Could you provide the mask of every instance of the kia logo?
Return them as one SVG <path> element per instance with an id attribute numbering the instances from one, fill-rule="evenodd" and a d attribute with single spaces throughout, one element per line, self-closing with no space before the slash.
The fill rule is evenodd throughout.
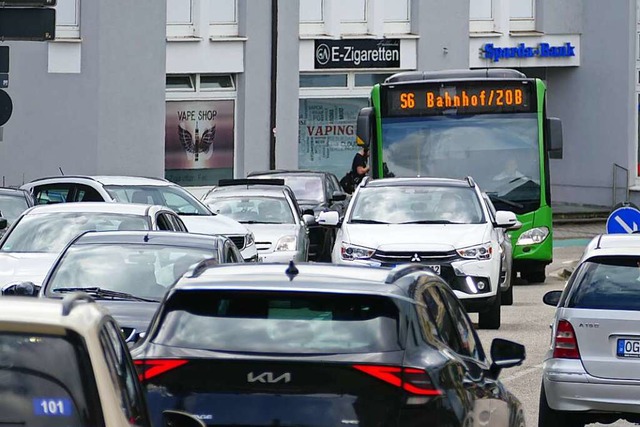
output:
<path id="1" fill-rule="evenodd" d="M 317 62 L 321 65 L 326 65 L 329 61 L 330 55 L 330 51 L 329 47 L 325 44 L 321 44 L 317 47 L 316 52 L 316 58 Z"/>
<path id="2" fill-rule="evenodd" d="M 266 372 L 260 373 L 256 375 L 253 371 L 247 374 L 247 382 L 252 383 L 274 384 L 279 382 L 288 383 L 291 381 L 291 373 L 285 373 L 281 375 L 276 377 L 272 372 Z"/>

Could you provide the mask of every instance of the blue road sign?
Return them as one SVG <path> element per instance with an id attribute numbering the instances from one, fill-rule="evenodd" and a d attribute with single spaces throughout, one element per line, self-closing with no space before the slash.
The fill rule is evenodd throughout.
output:
<path id="1" fill-rule="evenodd" d="M 640 210 L 633 207 L 620 207 L 611 213 L 607 220 L 606 227 L 607 234 L 633 233 L 639 230 L 640 226 Z"/>

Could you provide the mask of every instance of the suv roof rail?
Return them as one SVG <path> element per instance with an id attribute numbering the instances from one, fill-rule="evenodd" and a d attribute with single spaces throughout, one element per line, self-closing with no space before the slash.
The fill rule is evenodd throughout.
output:
<path id="1" fill-rule="evenodd" d="M 466 176 L 465 179 L 471 188 L 476 186 L 476 184 L 474 180 L 471 176 Z"/>
<path id="2" fill-rule="evenodd" d="M 198 262 L 191 270 L 187 272 L 187 277 L 194 278 L 198 277 L 206 270 L 210 267 L 219 265 L 219 262 L 214 258 L 209 258 Z"/>
<path id="3" fill-rule="evenodd" d="M 404 264 L 397 266 L 390 271 L 385 280 L 385 284 L 392 284 L 400 278 L 417 271 L 432 271 L 432 269 L 425 265 L 419 264 Z"/>
<path id="4" fill-rule="evenodd" d="M 82 292 L 74 292 L 64 296 L 62 302 L 63 305 L 62 310 L 62 316 L 68 316 L 75 305 L 79 302 L 95 303 L 95 301 L 89 294 Z"/>
<path id="5" fill-rule="evenodd" d="M 366 186 L 367 183 L 372 180 L 371 176 L 367 175 L 362 179 L 362 180 L 359 185 L 360 186 Z"/>
<path id="6" fill-rule="evenodd" d="M 218 183 L 218 187 L 233 186 L 243 185 L 244 186 L 258 185 L 277 186 L 282 186 L 286 184 L 284 179 L 271 178 L 273 179 L 265 179 L 253 178 L 255 179 L 247 178 L 243 178 L 241 179 L 220 179 Z"/>
<path id="7" fill-rule="evenodd" d="M 73 179 L 85 179 L 95 181 L 97 182 L 97 180 L 91 176 L 85 175 L 58 175 L 54 176 L 47 176 L 34 179 L 28 182 L 27 184 L 50 179 L 70 178 Z"/>

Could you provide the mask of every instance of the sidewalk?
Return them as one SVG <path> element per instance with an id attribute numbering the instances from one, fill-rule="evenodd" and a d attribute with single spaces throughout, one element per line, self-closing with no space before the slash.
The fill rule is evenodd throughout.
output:
<path id="1" fill-rule="evenodd" d="M 589 240 L 599 234 L 605 233 L 606 221 L 598 220 L 593 222 L 573 223 L 569 222 L 567 223 L 553 223 L 553 234 L 554 240 L 577 239 L 589 239 Z"/>

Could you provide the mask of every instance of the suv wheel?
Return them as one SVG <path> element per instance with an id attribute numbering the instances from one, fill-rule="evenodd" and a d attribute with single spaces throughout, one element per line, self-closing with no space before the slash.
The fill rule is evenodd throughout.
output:
<path id="1" fill-rule="evenodd" d="M 494 302 L 488 310 L 484 312 L 479 312 L 479 329 L 499 329 L 501 322 L 501 296 L 502 292 L 498 291 L 495 298 Z"/>
<path id="2" fill-rule="evenodd" d="M 584 427 L 585 423 L 578 420 L 571 414 L 564 412 L 555 410 L 549 407 L 548 404 L 544 387 L 544 384 L 541 384 L 541 389 L 539 403 L 539 410 L 538 427 Z"/>

